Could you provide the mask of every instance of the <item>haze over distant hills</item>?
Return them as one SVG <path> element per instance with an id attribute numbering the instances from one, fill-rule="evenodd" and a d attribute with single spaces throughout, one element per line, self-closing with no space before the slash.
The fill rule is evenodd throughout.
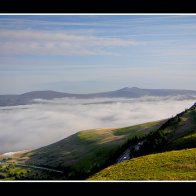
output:
<path id="1" fill-rule="evenodd" d="M 83 94 L 76 94 L 66 93 L 53 91 L 47 90 L 49 91 L 33 91 L 18 95 L 0 95 L 0 106 L 6 106 L 23 105 L 30 104 L 32 103 L 34 99 L 44 99 L 49 100 L 57 98 L 65 98 L 63 97 L 70 98 L 84 99 L 95 98 L 137 98 L 145 96 L 157 96 L 161 97 L 168 96 L 178 96 L 180 95 L 188 97 L 191 96 L 196 96 L 196 91 L 190 90 L 169 89 L 143 89 L 136 87 L 128 88 L 130 87 L 126 87 L 121 89 L 113 91 L 99 93 Z"/>

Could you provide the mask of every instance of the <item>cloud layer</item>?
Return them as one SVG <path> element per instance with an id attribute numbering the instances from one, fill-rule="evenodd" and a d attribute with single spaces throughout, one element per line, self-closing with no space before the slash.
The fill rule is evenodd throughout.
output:
<path id="1" fill-rule="evenodd" d="M 40 147 L 55 142 L 81 130 L 97 128 L 116 127 L 122 127 L 171 117 L 171 116 L 176 114 L 189 107 L 194 103 L 194 99 L 187 99 L 173 98 L 169 97 L 165 98 L 144 97 L 137 99 L 90 99 L 86 100 L 70 99 L 56 99 L 51 101 L 41 100 L 35 100 L 36 103 L 32 105 L 8 107 L 0 107 L 0 153 L 21 150 L 31 148 Z"/>
<path id="2" fill-rule="evenodd" d="M 2 54 L 9 55 L 23 55 L 27 54 L 36 55 L 103 55 L 112 54 L 106 50 L 112 47 L 125 47 L 133 45 L 140 45 L 144 43 L 132 40 L 126 40 L 119 38 L 104 37 L 100 37 L 93 35 L 80 35 L 67 32 L 56 32 L 24 30 L 14 30 L 16 31 L 8 30 L 0 30 L 0 52 L 2 56 Z"/>

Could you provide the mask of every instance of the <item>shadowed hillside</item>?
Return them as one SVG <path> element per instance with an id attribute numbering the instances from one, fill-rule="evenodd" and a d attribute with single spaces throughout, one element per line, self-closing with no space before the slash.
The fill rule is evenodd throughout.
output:
<path id="1" fill-rule="evenodd" d="M 141 136 L 155 130 L 163 124 L 165 121 L 159 121 L 148 123 L 138 125 L 119 129 L 101 129 L 93 130 L 81 131 L 71 136 L 53 144 L 49 145 L 27 153 L 24 153 L 13 159 L 11 161 L 15 161 L 28 164 L 35 165 L 43 166 L 49 168 L 55 168 L 64 171 L 65 175 L 65 178 L 72 179 L 82 179 L 86 177 L 90 174 L 95 172 L 109 165 L 114 163 L 120 154 L 126 147 L 129 140 L 135 136 Z"/>
<path id="2" fill-rule="evenodd" d="M 146 136 L 142 138 L 143 144 L 140 148 L 135 154 L 138 156 L 139 155 L 143 155 L 157 152 L 161 152 L 171 150 L 178 149 L 191 148 L 196 147 L 196 136 L 195 138 L 196 130 L 196 104 L 194 104 L 191 108 L 187 109 L 184 111 L 169 119 L 159 127 L 160 128 L 156 131 L 152 132 Z"/>

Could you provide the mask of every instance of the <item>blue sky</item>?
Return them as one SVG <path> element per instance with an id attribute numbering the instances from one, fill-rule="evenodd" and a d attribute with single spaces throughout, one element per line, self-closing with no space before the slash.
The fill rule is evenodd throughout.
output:
<path id="1" fill-rule="evenodd" d="M 157 88 L 196 89 L 196 15 L 86 15 L 0 15 L 0 94 L 6 94 L 21 93 L 34 90 L 52 90 L 75 93 L 83 93 L 98 92 L 118 89 L 126 86 L 130 87 L 135 86 L 142 88 Z"/>

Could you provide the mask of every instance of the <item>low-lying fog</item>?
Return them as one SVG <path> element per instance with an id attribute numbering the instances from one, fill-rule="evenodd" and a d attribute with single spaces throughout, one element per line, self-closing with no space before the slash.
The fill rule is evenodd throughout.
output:
<path id="1" fill-rule="evenodd" d="M 95 99 L 72 99 L 66 98 L 50 100 L 51 101 L 43 100 L 35 100 L 34 104 L 30 105 L 24 105 L 4 107 L 0 107 L 0 153 L 1 153 L 39 147 L 52 143 L 69 136 L 81 130 L 98 128 L 117 127 L 123 127 L 137 124 L 171 117 L 171 116 L 176 114 L 191 106 L 195 101 L 195 99 L 188 99 L 181 97 L 142 97 L 144 98 L 130 99 L 105 98 Z"/>

